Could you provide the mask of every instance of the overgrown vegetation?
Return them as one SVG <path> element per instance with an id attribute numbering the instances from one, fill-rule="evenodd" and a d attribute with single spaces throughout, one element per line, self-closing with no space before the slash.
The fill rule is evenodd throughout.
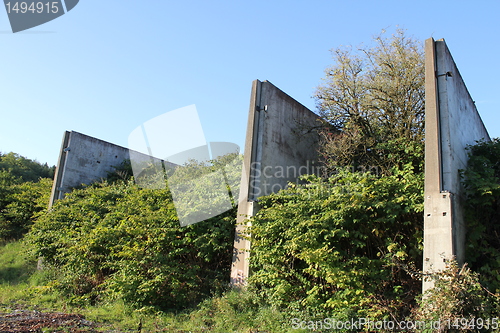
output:
<path id="1" fill-rule="evenodd" d="M 406 169 L 385 177 L 344 170 L 326 180 L 310 177 L 308 185 L 299 185 L 263 198 L 259 202 L 262 208 L 252 220 L 252 247 L 250 284 L 262 293 L 262 297 L 278 307 L 316 309 L 323 317 L 327 314 L 340 320 L 363 317 L 383 318 L 390 316 L 404 318 L 415 304 L 415 298 L 420 292 L 422 285 L 402 268 L 409 267 L 414 271 L 421 266 L 423 194 L 423 183 L 422 174 L 415 174 L 409 164 Z"/>
<path id="2" fill-rule="evenodd" d="M 0 171 L 7 171 L 14 179 L 19 179 L 23 182 L 35 182 L 42 178 L 47 178 L 52 179 L 54 176 L 55 166 L 49 167 L 47 163 L 43 164 L 12 152 L 6 154 L 0 153 Z"/>
<path id="3" fill-rule="evenodd" d="M 433 274 L 434 288 L 427 290 L 420 302 L 419 307 L 415 309 L 413 319 L 427 324 L 425 328 L 416 330 L 420 332 L 468 332 L 472 331 L 481 332 L 500 332 L 500 325 L 498 316 L 500 309 L 500 297 L 489 292 L 480 282 L 480 275 L 472 270 L 466 265 L 461 267 L 454 261 L 450 261 L 446 270 Z"/>
<path id="4" fill-rule="evenodd" d="M 63 200 L 58 200 L 50 210 L 37 219 L 26 239 L 34 255 L 43 258 L 46 269 L 57 272 L 50 284 L 77 303 L 94 303 L 109 299 L 121 299 L 135 308 L 154 311 L 181 310 L 193 306 L 213 294 L 222 292 L 227 287 L 232 255 L 232 241 L 234 237 L 235 209 L 231 209 L 203 222 L 182 227 L 169 189 L 144 189 L 136 185 L 133 180 L 118 180 L 111 183 L 107 181 L 71 191 Z M 202 182 L 191 188 L 192 192 L 202 195 L 207 182 Z M 213 169 L 209 165 L 203 169 Z"/>
<path id="5" fill-rule="evenodd" d="M 404 318 L 409 315 L 421 290 L 421 282 L 413 275 L 421 265 L 422 235 L 423 183 L 424 75 L 422 45 L 399 30 L 389 38 L 382 34 L 374 39 L 374 46 L 360 48 L 357 52 L 352 46 L 332 50 L 334 65 L 327 69 L 324 83 L 317 89 L 316 98 L 320 114 L 333 128 L 323 133 L 324 140 L 320 149 L 330 175 L 322 179 L 310 177 L 308 185 L 294 185 L 288 189 L 267 197 L 259 198 L 260 211 L 252 220 L 251 286 L 273 305 L 283 309 L 301 308 L 323 318 L 327 315 L 339 319 L 360 318 Z"/>
<path id="6" fill-rule="evenodd" d="M 315 95 L 320 115 L 332 125 L 333 129 L 323 133 L 323 144 L 321 148 L 327 166 L 331 168 L 351 166 L 356 170 L 360 167 L 376 166 L 384 174 L 389 174 L 394 165 L 400 167 L 412 162 L 416 172 L 421 171 L 424 132 L 425 86 L 423 43 L 408 36 L 404 30 L 397 30 L 393 36 L 387 38 L 384 33 L 374 38 L 374 45 L 357 47 L 349 46 L 332 50 L 334 65 L 326 69 L 326 75 L 322 84 L 318 88 Z"/>
<path id="7" fill-rule="evenodd" d="M 78 313 L 84 315 L 86 319 L 99 324 L 97 332 L 116 332 L 139 331 L 138 327 L 142 327 L 142 332 L 171 332 L 175 333 L 194 332 L 214 332 L 218 333 L 237 332 L 247 332 L 257 329 L 264 332 L 304 332 L 300 330 L 291 330 L 288 317 L 284 314 L 258 301 L 254 294 L 249 292 L 230 291 L 221 296 L 216 296 L 205 299 L 195 308 L 184 311 L 170 312 L 151 312 L 144 309 L 136 309 L 122 299 L 108 300 L 91 305 L 81 303 L 77 304 L 70 298 L 49 283 L 53 278 L 53 272 L 46 270 L 36 271 L 36 259 L 25 254 L 26 243 L 16 241 L 0 247 L 0 313 L 9 313 L 19 309 L 42 311 L 62 311 L 68 313 Z M 80 332 L 85 332 L 84 327 Z"/>
<path id="8" fill-rule="evenodd" d="M 469 167 L 463 171 L 464 186 L 467 191 L 467 266 L 461 267 L 451 261 L 447 270 L 424 278 L 432 278 L 436 286 L 421 297 L 423 212 L 424 76 L 422 46 L 399 29 L 393 37 L 377 36 L 373 47 L 337 49 L 333 51 L 335 64 L 327 70 L 325 81 L 316 94 L 320 113 L 333 127 L 325 133 L 321 151 L 329 173 L 324 177 L 304 176 L 301 184 L 293 184 L 278 193 L 259 198 L 260 211 L 251 221 L 251 276 L 246 290 L 227 290 L 233 247 L 236 195 L 240 172 L 234 163 L 239 160 L 227 155 L 211 164 L 194 162 L 168 176 L 170 188 L 190 181 L 190 188 L 177 198 L 187 210 L 175 205 L 163 174 L 152 167 L 144 172 L 140 180 L 131 178 L 131 164 L 123 164 L 103 182 L 76 189 L 54 205 L 50 211 L 45 211 L 51 184 L 53 169 L 12 153 L 0 156 L 0 238 L 6 240 L 19 239 L 29 231 L 22 241 L 9 243 L 0 250 L 0 302 L 5 309 L 11 304 L 83 312 L 90 320 L 107 321 L 122 330 L 185 332 L 291 332 L 322 331 L 316 324 L 326 318 L 343 321 L 359 318 L 374 320 L 441 321 L 439 327 L 414 329 L 421 332 L 446 331 L 464 331 L 461 319 L 493 318 L 499 314 L 500 268 L 500 139 L 480 143 L 469 148 Z M 179 216 L 198 220 L 200 216 L 210 217 L 207 221 L 180 227 Z M 227 188 L 207 194 L 207 189 L 215 188 L 217 179 L 224 179 Z M 43 270 L 35 271 L 35 261 L 43 257 Z M 476 326 L 477 331 L 492 331 L 496 329 Z M 366 328 L 336 331 L 371 331 Z M 306 324 L 294 327 L 294 319 Z M 220 207 L 233 208 L 221 214 Z M 218 177 L 204 177 L 219 172 Z"/>
<path id="9" fill-rule="evenodd" d="M 0 153 L 0 240 L 10 240 L 19 239 L 28 232 L 29 228 L 40 212 L 46 210 L 48 204 L 54 171 L 54 167 L 49 167 L 11 152 L 7 154 Z"/>
<path id="10" fill-rule="evenodd" d="M 466 218 L 467 222 L 466 259 L 472 270 L 480 274 L 480 281 L 492 291 L 499 293 L 500 287 L 500 245 L 500 139 L 496 138 L 489 142 L 483 141 L 469 147 L 469 159 L 467 168 L 462 173 L 464 186 L 466 190 Z"/>

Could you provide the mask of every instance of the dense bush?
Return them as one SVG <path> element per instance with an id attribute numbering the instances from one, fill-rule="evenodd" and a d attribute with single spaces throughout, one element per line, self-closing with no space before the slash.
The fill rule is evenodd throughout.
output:
<path id="1" fill-rule="evenodd" d="M 381 177 L 368 173 L 341 171 L 327 180 L 308 176 L 309 185 L 295 185 L 278 193 L 259 199 L 260 211 L 251 221 L 252 246 L 250 287 L 260 291 L 271 304 L 281 307 L 321 310 L 338 318 L 348 319 L 358 317 L 395 315 L 400 318 L 408 313 L 421 289 L 421 283 L 407 272 L 421 266 L 423 193 L 423 175 L 412 171 L 410 164 L 404 171 L 394 170 L 391 176 Z"/>
<path id="2" fill-rule="evenodd" d="M 27 238 L 33 249 L 33 254 L 42 257 L 47 268 L 57 272 L 57 278 L 52 284 L 77 301 L 95 301 L 109 297 L 121 298 L 136 308 L 144 307 L 165 310 L 186 308 L 192 306 L 212 293 L 223 289 L 228 283 L 234 233 L 235 209 L 231 210 L 205 221 L 184 227 L 180 226 L 176 210 L 169 189 L 141 189 L 131 181 L 117 181 L 113 183 L 105 182 L 78 189 L 66 195 L 65 199 L 57 201 L 50 211 L 38 218 Z M 203 191 L 202 187 L 193 190 Z"/>
<path id="3" fill-rule="evenodd" d="M 4 154 L 0 153 L 0 239 L 5 240 L 19 239 L 28 231 L 36 215 L 47 208 L 49 200 L 52 183 L 52 179 L 55 169 L 31 160 L 14 153 Z"/>
<path id="4" fill-rule="evenodd" d="M 468 166 L 462 173 L 464 186 L 466 190 L 466 223 L 467 227 L 466 246 L 466 260 L 472 269 L 480 274 L 480 281 L 492 291 L 500 292 L 500 250 L 500 139 L 496 138 L 489 142 L 482 141 L 468 148 L 469 152 Z"/>
<path id="5" fill-rule="evenodd" d="M 17 184 L 13 184 L 3 189 L 3 209 L 0 210 L 0 239 L 8 240 L 19 239 L 28 232 L 35 218 L 47 209 L 49 201 L 52 184 L 52 179 L 43 178 L 36 182 L 24 182 Z"/>
<path id="6" fill-rule="evenodd" d="M 494 295 L 481 285 L 479 274 L 473 271 L 466 265 L 461 267 L 454 261 L 450 261 L 445 270 L 434 274 L 428 278 L 432 279 L 435 287 L 426 291 L 415 312 L 414 321 L 426 324 L 416 331 L 429 333 L 434 332 L 500 332 L 500 326 L 498 315 L 500 308 L 500 295 Z"/>

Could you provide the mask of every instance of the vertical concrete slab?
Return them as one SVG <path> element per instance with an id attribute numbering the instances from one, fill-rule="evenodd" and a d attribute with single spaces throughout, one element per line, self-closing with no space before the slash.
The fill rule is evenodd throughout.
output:
<path id="1" fill-rule="evenodd" d="M 463 208 L 464 194 L 460 181 L 459 170 L 467 167 L 467 156 L 466 147 L 481 139 L 490 140 L 489 136 L 472 99 L 444 40 L 435 41 L 431 38 L 427 40 L 425 45 L 426 61 L 426 81 L 425 85 L 426 95 L 425 182 L 424 197 L 424 272 L 438 271 L 445 268 L 447 259 L 455 258 L 460 263 L 464 262 L 465 232 L 466 233 Z M 432 281 L 423 281 L 423 291 L 433 287 Z"/>
<path id="2" fill-rule="evenodd" d="M 249 225 L 248 218 L 254 215 L 258 210 L 258 197 L 274 193 L 285 188 L 289 182 L 296 182 L 299 175 L 318 173 L 319 169 L 316 163 L 318 157 L 317 150 L 319 140 L 318 129 L 323 127 L 319 117 L 269 82 L 257 80 L 253 82 L 248 120 L 239 204 L 231 276 L 231 285 L 236 286 L 244 286 L 249 275 L 248 259 L 250 254 L 250 241 L 245 238 L 245 229 Z"/>
<path id="3" fill-rule="evenodd" d="M 53 205 L 56 200 L 61 199 L 75 187 L 85 184 L 90 184 L 107 177 L 109 173 L 115 171 L 115 167 L 119 166 L 124 161 L 130 159 L 130 154 L 134 154 L 135 160 L 143 160 L 150 163 L 152 157 L 128 149 L 84 134 L 73 131 L 66 131 L 63 137 L 58 164 L 56 169 L 49 207 Z M 157 161 L 163 162 L 158 159 L 153 159 Z"/>
<path id="4" fill-rule="evenodd" d="M 66 157 L 66 153 L 65 149 L 69 146 L 69 142 L 70 132 L 65 131 L 63 137 L 60 149 L 60 152 L 55 172 L 54 179 L 49 202 L 49 209 L 53 205 L 55 201 L 62 198 L 63 194 L 61 186 L 63 176 L 64 172 Z"/>

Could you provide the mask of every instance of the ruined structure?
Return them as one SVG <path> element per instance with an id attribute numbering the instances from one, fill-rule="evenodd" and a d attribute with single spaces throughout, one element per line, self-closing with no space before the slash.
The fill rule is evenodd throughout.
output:
<path id="1" fill-rule="evenodd" d="M 232 269 L 231 270 L 231 284 L 235 286 L 245 285 L 249 273 L 248 260 L 250 253 L 250 242 L 243 238 L 245 228 L 248 224 L 247 219 L 255 214 L 258 210 L 258 197 L 274 193 L 285 188 L 289 182 L 296 182 L 299 175 L 317 173 L 316 163 L 319 138 L 317 131 L 322 124 L 318 116 L 269 82 L 254 80 L 252 88 L 245 146 L 245 153 L 240 191 Z"/>
<path id="2" fill-rule="evenodd" d="M 56 200 L 61 199 L 74 188 L 86 184 L 90 184 L 105 178 L 126 160 L 130 160 L 132 155 L 136 161 L 142 160 L 146 162 L 153 160 L 161 163 L 162 161 L 147 155 L 77 132 L 73 131 L 65 131 L 62 142 L 49 204 L 49 208 Z"/>
<path id="3" fill-rule="evenodd" d="M 114 172 L 114 167 L 121 164 L 124 160 L 129 158 L 129 149 L 73 131 L 65 131 L 62 142 L 49 205 L 50 207 L 57 200 L 62 198 L 75 187 L 85 184 L 89 184 L 102 178 L 106 178 L 109 172 Z"/>
<path id="4" fill-rule="evenodd" d="M 466 147 L 481 139 L 490 140 L 489 136 L 487 131 L 446 44 L 443 39 L 436 41 L 432 38 L 425 41 L 425 74 L 426 78 L 425 87 L 426 98 L 425 159 L 424 248 L 424 272 L 438 271 L 445 268 L 447 260 L 454 258 L 460 263 L 464 262 L 465 242 L 465 225 L 463 207 L 464 195 L 460 180 L 459 170 L 467 166 L 467 156 Z M 432 282 L 423 282 L 424 291 L 432 286 Z"/>
<path id="5" fill-rule="evenodd" d="M 459 171 L 467 166 L 466 147 L 481 139 L 489 140 L 489 136 L 455 63 L 444 41 L 429 39 L 425 42 L 426 62 L 426 87 L 425 192 L 424 217 L 424 273 L 445 269 L 447 260 L 455 257 L 460 264 L 464 261 L 465 233 L 463 210 L 464 195 L 460 180 Z M 317 152 L 319 137 L 317 130 L 322 127 L 319 117 L 269 82 L 255 80 L 252 87 L 238 210 L 238 223 L 234 245 L 234 254 L 230 282 L 235 286 L 245 285 L 249 273 L 248 262 L 250 243 L 242 237 L 249 218 L 258 211 L 258 197 L 284 189 L 289 182 L 295 182 L 300 175 L 318 173 Z M 103 178 L 125 159 L 129 159 L 131 150 L 76 132 L 65 132 L 52 192 L 51 203 L 60 198 L 73 187 Z M 137 159 L 146 161 L 154 157 L 133 151 Z M 424 282 L 424 291 L 433 285 L 429 282 Z"/>

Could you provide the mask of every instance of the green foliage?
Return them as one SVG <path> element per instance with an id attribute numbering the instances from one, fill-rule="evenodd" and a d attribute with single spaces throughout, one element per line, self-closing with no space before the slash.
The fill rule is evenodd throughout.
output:
<path id="1" fill-rule="evenodd" d="M 55 168 L 44 165 L 11 152 L 7 154 L 0 153 L 0 239 L 4 240 L 19 239 L 28 231 L 33 219 L 37 216 L 38 213 L 46 209 L 48 204 L 52 182 L 49 178 L 53 178 Z"/>
<path id="2" fill-rule="evenodd" d="M 323 118 L 333 125 L 334 129 L 324 132 L 322 150 L 328 166 L 332 168 L 347 166 L 378 166 L 384 174 L 389 173 L 393 166 L 410 163 L 416 168 L 421 164 L 424 132 L 424 55 L 421 43 L 405 35 L 405 31 L 397 30 L 395 34 L 387 39 L 383 34 L 374 38 L 375 47 L 343 47 L 332 50 L 334 65 L 327 69 L 323 84 L 318 88 L 315 96 L 317 101 L 319 111 Z M 416 156 L 411 155 L 405 147 L 411 147 L 416 150 Z"/>
<path id="3" fill-rule="evenodd" d="M 57 202 L 50 211 L 39 217 L 28 237 L 34 255 L 43 257 L 45 265 L 59 273 L 53 286 L 69 295 L 75 295 L 75 301 L 96 301 L 107 296 L 121 298 L 134 306 L 161 309 L 178 309 L 192 306 L 215 291 L 225 286 L 230 267 L 234 221 L 234 210 L 200 223 L 180 228 L 171 196 L 167 189 L 161 190 L 140 189 L 131 182 L 117 182 L 113 184 L 103 183 L 76 190 Z"/>
<path id="4" fill-rule="evenodd" d="M 206 300 L 200 304 L 196 310 L 189 313 L 183 321 L 180 317 L 169 327 L 169 332 L 176 328 L 181 332 L 185 332 L 181 328 L 195 332 L 215 332 L 219 333 L 234 332 L 271 332 L 276 333 L 293 331 L 297 333 L 297 329 L 292 331 L 289 316 L 278 309 L 270 306 L 258 298 L 256 294 L 248 290 L 232 290 L 219 297 L 214 297 Z"/>
<path id="5" fill-rule="evenodd" d="M 450 261 L 446 270 L 434 274 L 428 278 L 432 279 L 434 283 L 434 287 L 426 291 L 420 303 L 420 307 L 415 312 L 414 321 L 426 322 L 427 327 L 418 331 L 420 332 L 499 332 L 498 314 L 500 310 L 500 297 L 491 293 L 483 287 L 480 283 L 479 275 L 471 270 L 465 265 L 461 267 L 454 261 Z M 434 327 L 430 327 L 430 323 L 440 323 Z"/>
<path id="6" fill-rule="evenodd" d="M 14 177 L 19 178 L 24 182 L 29 181 L 35 182 L 42 178 L 48 178 L 52 179 L 54 177 L 55 167 L 50 167 L 46 164 L 40 164 L 39 162 L 31 160 L 12 152 L 5 154 L 0 153 L 0 171 L 6 171 L 13 175 Z"/>
<path id="7" fill-rule="evenodd" d="M 287 189 L 259 199 L 260 211 L 252 220 L 252 226 L 249 230 L 252 236 L 252 255 L 250 259 L 252 274 L 249 281 L 251 287 L 257 289 L 273 305 L 284 308 L 318 309 L 319 315 L 332 314 L 339 319 L 348 319 L 358 317 L 378 317 L 396 313 L 400 316 L 408 310 L 421 288 L 419 283 L 400 267 L 420 267 L 422 245 L 423 177 L 422 173 L 414 173 L 410 164 L 403 171 L 393 170 L 393 175 L 379 178 L 373 174 L 354 172 L 343 170 L 326 181 L 307 175 L 308 185 L 292 185 Z"/>
<path id="8" fill-rule="evenodd" d="M 174 197 L 178 216 L 182 224 L 188 224 L 215 216 L 222 212 L 236 208 L 238 201 L 239 190 L 241 178 L 242 157 L 237 154 L 228 154 L 210 163 L 196 161 L 192 161 L 183 166 L 177 167 L 173 173 L 168 176 L 168 184 Z"/>
<path id="9" fill-rule="evenodd" d="M 120 165 L 114 166 L 114 168 L 113 172 L 109 172 L 107 178 L 106 176 L 106 180 L 110 183 L 116 182 L 119 181 L 124 181 L 131 180 L 133 176 L 133 171 L 132 167 L 131 162 L 128 158 L 120 163 Z"/>
<path id="10" fill-rule="evenodd" d="M 40 214 L 47 209 L 52 185 L 52 179 L 43 178 L 36 182 L 25 182 L 18 184 L 11 185 L 8 191 L 8 195 L 3 199 L 7 198 L 8 203 L 5 204 L 4 209 L 0 211 L 0 239 L 19 239 L 28 232 L 35 218 Z"/>
<path id="11" fill-rule="evenodd" d="M 500 154 L 500 139 L 496 138 L 489 142 L 481 141 L 474 145 L 469 147 L 469 158 L 467 168 L 462 171 L 463 184 L 466 191 L 466 221 L 467 225 L 466 248 L 466 260 L 472 269 L 480 274 L 481 282 L 491 290 L 500 292 L 500 277 L 498 273 L 500 269 Z"/>
<path id="12" fill-rule="evenodd" d="M 52 184 L 52 180 L 47 178 L 39 178 L 44 175 L 50 175 L 49 169 L 44 166 L 13 153 L 5 155 L 0 154 L 0 239 L 5 240 L 21 238 L 28 230 L 37 214 L 47 208 Z"/>
<path id="13" fill-rule="evenodd" d="M 12 200 L 12 196 L 15 191 L 13 190 L 13 186 L 22 182 L 21 177 L 16 177 L 9 172 L 5 170 L 0 170 L 0 213 Z"/>
<path id="14" fill-rule="evenodd" d="M 263 303 L 251 292 L 228 291 L 221 296 L 210 297 L 198 304 L 195 308 L 180 312 L 160 312 L 150 313 L 141 309 L 135 309 L 121 299 L 104 302 L 95 305 L 83 304 L 74 305 L 70 302 L 69 298 L 50 286 L 45 285 L 47 277 L 51 278 L 49 270 L 35 271 L 36 262 L 25 255 L 23 249 L 26 245 L 21 242 L 13 242 L 0 247 L 0 313 L 9 313 L 15 310 L 36 310 L 46 312 L 53 312 L 76 313 L 83 315 L 86 319 L 98 324 L 96 331 L 117 332 L 127 332 L 138 331 L 139 322 L 142 327 L 142 332 L 212 332 L 216 333 L 239 332 L 271 332 L 275 333 L 288 332 L 300 333 L 305 331 L 291 329 L 290 320 L 288 315 Z"/>

